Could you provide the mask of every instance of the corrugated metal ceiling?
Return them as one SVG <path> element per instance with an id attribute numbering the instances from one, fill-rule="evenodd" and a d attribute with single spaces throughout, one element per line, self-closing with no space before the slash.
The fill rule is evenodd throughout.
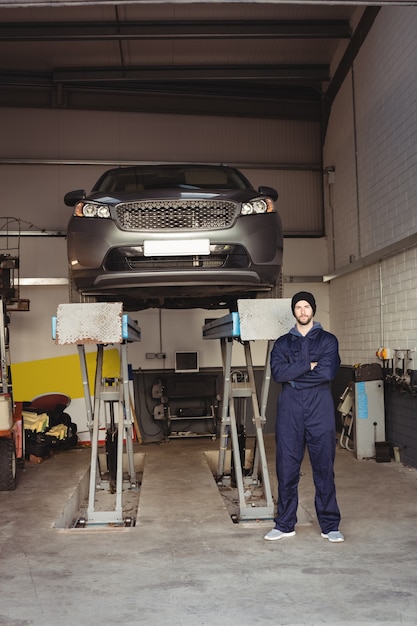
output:
<path id="1" fill-rule="evenodd" d="M 361 14 L 373 10 L 347 4 L 327 5 L 235 2 L 174 3 L 82 4 L 70 6 L 32 6 L 6 7 L 0 1 L 0 106 L 43 106 L 93 109 L 155 111 L 321 120 L 323 95 L 332 79 L 332 61 L 351 45 L 353 28 Z"/>

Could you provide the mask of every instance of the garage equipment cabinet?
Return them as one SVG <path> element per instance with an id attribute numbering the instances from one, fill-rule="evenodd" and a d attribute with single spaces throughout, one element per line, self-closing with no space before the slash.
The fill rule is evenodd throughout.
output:
<path id="1" fill-rule="evenodd" d="M 376 455 L 376 443 L 385 442 L 385 421 L 384 398 L 384 390 L 382 376 L 382 370 L 380 364 L 368 364 L 353 368 L 354 394 L 354 445 L 355 455 L 357 459 L 374 458 Z"/>

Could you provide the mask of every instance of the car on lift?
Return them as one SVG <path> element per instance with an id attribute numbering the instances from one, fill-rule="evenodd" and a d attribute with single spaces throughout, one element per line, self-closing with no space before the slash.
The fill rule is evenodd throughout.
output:
<path id="1" fill-rule="evenodd" d="M 264 186 L 255 189 L 238 169 L 223 165 L 175 164 L 120 166 L 107 171 L 101 176 L 88 196 L 84 190 L 71 191 L 65 195 L 64 203 L 74 209 L 67 228 L 67 245 L 71 302 L 106 301 L 122 301 L 125 309 L 130 311 L 148 308 L 228 308 L 234 310 L 237 298 L 279 297 L 283 244 L 282 223 L 276 207 L 277 190 Z"/>

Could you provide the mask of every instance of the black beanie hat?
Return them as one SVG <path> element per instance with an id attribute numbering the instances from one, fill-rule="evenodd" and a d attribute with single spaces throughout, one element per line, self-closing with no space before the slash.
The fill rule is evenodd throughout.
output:
<path id="1" fill-rule="evenodd" d="M 310 304 L 313 311 L 313 315 L 315 315 L 316 311 L 316 302 L 314 297 L 311 293 L 302 291 L 294 295 L 292 299 L 291 306 L 293 314 L 294 314 L 295 306 L 298 302 L 302 300 L 306 301 Z"/>

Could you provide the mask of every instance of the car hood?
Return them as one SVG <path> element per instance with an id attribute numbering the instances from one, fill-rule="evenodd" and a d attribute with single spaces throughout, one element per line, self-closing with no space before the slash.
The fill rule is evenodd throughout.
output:
<path id="1" fill-rule="evenodd" d="M 254 189 L 224 190 L 205 190 L 165 189 L 163 190 L 151 189 L 140 192 L 118 192 L 114 194 L 110 194 L 99 192 L 95 192 L 88 196 L 87 200 L 111 204 L 115 204 L 123 202 L 154 200 L 228 200 L 236 202 L 245 202 L 262 195 Z"/>

